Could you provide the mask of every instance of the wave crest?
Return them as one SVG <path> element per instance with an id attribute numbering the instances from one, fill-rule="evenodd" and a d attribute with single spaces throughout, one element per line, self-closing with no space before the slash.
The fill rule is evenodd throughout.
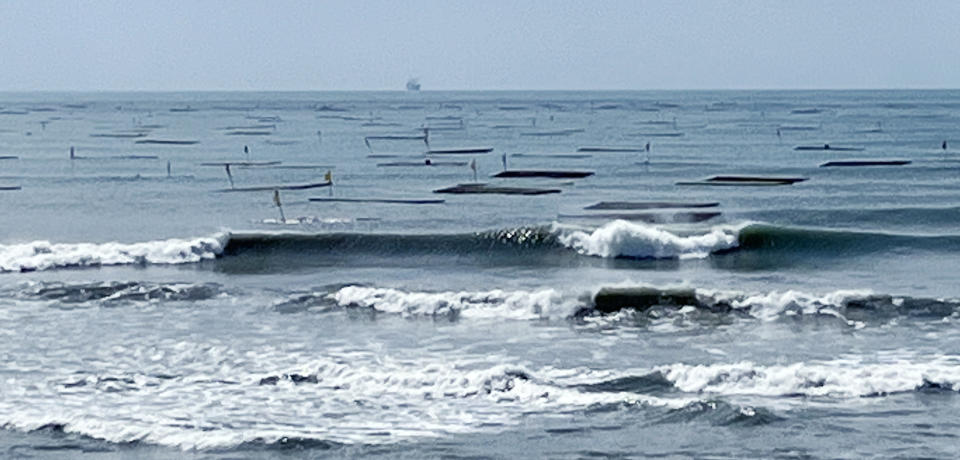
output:
<path id="1" fill-rule="evenodd" d="M 394 289 L 357 286 L 347 286 L 327 296 L 341 307 L 367 307 L 382 312 L 414 316 L 452 316 L 474 318 L 494 318 L 531 319 L 569 316 L 577 307 L 577 299 L 563 296 L 560 292 L 552 289 L 544 289 L 536 291 L 513 291 L 495 290 L 476 292 L 410 292 Z"/>
<path id="2" fill-rule="evenodd" d="M 838 360 L 834 361 L 765 366 L 746 361 L 730 364 L 695 365 L 675 364 L 661 367 L 656 370 L 682 392 L 728 395 L 792 396 L 869 397 L 924 390 L 934 385 L 938 388 L 955 391 L 960 390 L 960 368 L 957 357 L 939 357 L 929 362 L 923 363 L 904 361 L 881 363 L 863 363 L 853 360 Z"/>
<path id="3" fill-rule="evenodd" d="M 222 253 L 229 239 L 229 234 L 222 233 L 210 237 L 191 239 L 172 239 L 133 243 L 108 242 L 104 243 L 61 243 L 55 244 L 48 241 L 36 241 L 28 243 L 5 245 L 0 245 L 0 271 L 32 271 L 59 268 L 113 265 L 172 264 L 195 263 L 202 260 L 215 258 Z"/>
<path id="4" fill-rule="evenodd" d="M 608 223 L 590 232 L 579 230 L 562 232 L 559 239 L 562 244 L 582 254 L 608 258 L 613 257 L 648 258 L 662 259 L 667 258 L 703 258 L 712 253 L 731 249 L 738 246 L 739 227 L 713 227 L 708 233 L 686 236 L 678 235 L 654 226 L 633 223 L 622 220 L 617 220 Z"/>

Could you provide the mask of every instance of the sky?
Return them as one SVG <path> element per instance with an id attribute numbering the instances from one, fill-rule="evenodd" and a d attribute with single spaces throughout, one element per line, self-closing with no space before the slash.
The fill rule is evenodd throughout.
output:
<path id="1" fill-rule="evenodd" d="M 418 76 L 425 90 L 560 90 L 960 88 L 960 0 L 790 0 L 580 0 L 347 0 L 341 1 L 245 0 L 0 0 L 0 91 L 31 91 L 342 90 L 401 90 L 409 78 Z"/>

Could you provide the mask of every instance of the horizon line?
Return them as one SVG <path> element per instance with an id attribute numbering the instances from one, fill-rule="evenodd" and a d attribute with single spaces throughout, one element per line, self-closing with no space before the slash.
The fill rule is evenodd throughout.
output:
<path id="1" fill-rule="evenodd" d="M 579 88 L 555 89 L 432 89 L 413 91 L 402 89 L 175 89 L 0 89 L 0 94 L 23 93 L 302 93 L 306 92 L 327 93 L 408 93 L 412 94 L 423 93 L 467 92 L 720 92 L 725 91 L 736 92 L 740 91 L 763 92 L 788 91 L 942 91 L 951 91 L 960 90 L 960 87 L 865 87 L 861 88 L 845 87 L 805 87 L 785 88 L 666 88 L 646 89 L 630 88 L 608 89 L 585 89 Z"/>

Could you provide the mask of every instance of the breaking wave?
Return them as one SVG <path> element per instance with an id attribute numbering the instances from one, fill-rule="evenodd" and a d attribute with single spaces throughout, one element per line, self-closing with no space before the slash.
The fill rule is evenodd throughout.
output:
<path id="1" fill-rule="evenodd" d="M 341 307 L 363 307 L 372 308 L 382 312 L 418 316 L 454 316 L 468 318 L 493 318 L 530 319 L 568 316 L 576 307 L 577 299 L 562 296 L 560 292 L 552 289 L 545 289 L 537 291 L 510 291 L 496 290 L 481 292 L 407 292 L 399 290 L 356 286 L 347 286 L 327 296 Z"/>
<path id="2" fill-rule="evenodd" d="M 391 288 L 350 285 L 293 294 L 273 306 L 275 310 L 286 313 L 309 311 L 326 311 L 342 308 L 362 308 L 385 314 L 395 314 L 407 317 L 442 317 L 449 318 L 530 320 L 534 319 L 603 318 L 613 314 L 607 321 L 622 319 L 618 315 L 624 311 L 633 314 L 628 319 L 635 321 L 649 312 L 652 318 L 668 320 L 672 317 L 690 315 L 711 318 L 728 316 L 750 318 L 761 321 L 774 321 L 789 317 L 822 317 L 835 318 L 850 326 L 859 327 L 871 322 L 906 317 L 941 319 L 957 315 L 960 310 L 960 299 L 930 298 L 877 294 L 867 290 L 844 290 L 815 294 L 792 290 L 754 293 L 691 288 L 605 287 L 592 292 L 563 291 L 551 288 L 528 291 L 517 290 L 459 291 L 407 291 Z"/>
<path id="3" fill-rule="evenodd" d="M 597 263 L 610 259 L 680 259 L 718 257 L 734 253 L 771 254 L 771 260 L 793 257 L 843 257 L 908 248 L 960 252 L 960 235 L 923 236 L 787 227 L 755 223 L 716 226 L 698 230 L 670 230 L 660 226 L 616 220 L 593 229 L 576 228 L 557 224 L 469 233 L 430 234 L 334 233 L 256 233 L 228 232 L 192 239 L 172 239 L 133 243 L 53 243 L 46 241 L 0 245 L 0 271 L 12 272 L 113 265 L 183 264 L 216 260 L 215 266 L 228 271 L 271 270 L 281 271 L 309 265 L 394 264 L 420 264 L 447 260 L 451 263 L 497 263 L 507 265 L 564 266 Z"/>
<path id="4" fill-rule="evenodd" d="M 559 239 L 564 245 L 577 251 L 582 254 L 608 258 L 615 257 L 650 258 L 660 259 L 667 258 L 701 258 L 718 251 L 728 250 L 738 246 L 738 237 L 739 229 L 734 227 L 714 227 L 708 233 L 683 236 L 652 226 L 617 220 L 604 225 L 594 231 L 573 231 L 562 233 Z"/>
<path id="5" fill-rule="evenodd" d="M 703 365 L 674 364 L 657 368 L 657 372 L 681 391 L 688 393 L 725 395 L 752 395 L 778 397 L 871 397 L 917 391 L 927 391 L 933 388 L 949 391 L 960 391 L 960 358 L 953 356 L 940 356 L 928 362 L 918 362 L 914 360 L 874 363 L 866 363 L 851 359 L 778 365 L 762 365 L 749 362 Z"/>
<path id="6" fill-rule="evenodd" d="M 691 320 L 689 324 L 724 324 L 737 317 L 767 322 L 790 318 L 824 318 L 835 319 L 854 327 L 901 318 L 944 320 L 960 316 L 960 299 L 901 296 L 877 293 L 867 290 L 840 290 L 822 293 L 811 293 L 794 290 L 755 292 L 682 287 L 616 286 L 591 289 L 547 287 L 528 290 L 508 289 L 424 291 L 351 284 L 336 284 L 303 291 L 247 291 L 226 288 L 216 283 L 129 281 L 92 282 L 28 281 L 0 288 L 0 298 L 27 301 L 51 302 L 64 308 L 171 302 L 195 302 L 221 298 L 228 299 L 247 298 L 267 301 L 271 309 L 280 313 L 321 313 L 342 310 L 365 310 L 376 314 L 452 319 L 569 320 L 643 326 L 651 321 Z"/>
<path id="7" fill-rule="evenodd" d="M 91 267 L 110 265 L 182 264 L 217 258 L 229 240 L 229 234 L 218 234 L 210 237 L 191 239 L 173 239 L 135 243 L 51 243 L 47 241 L 38 241 L 20 244 L 0 245 L 0 271 L 27 271 L 46 270 L 56 268 Z"/>

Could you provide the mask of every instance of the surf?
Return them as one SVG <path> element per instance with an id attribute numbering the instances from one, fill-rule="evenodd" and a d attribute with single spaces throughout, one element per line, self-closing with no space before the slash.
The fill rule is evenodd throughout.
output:
<path id="1" fill-rule="evenodd" d="M 752 267 L 759 261 L 781 262 L 803 258 L 837 258 L 907 250 L 960 251 L 960 235 L 918 235 L 785 226 L 753 222 L 702 227 L 674 227 L 615 220 L 596 227 L 577 227 L 558 223 L 464 233 L 425 233 L 421 234 L 373 233 L 221 232 L 206 236 L 130 243 L 120 242 L 53 243 L 45 240 L 0 245 L 0 272 L 21 272 L 120 265 L 176 265 L 210 263 L 216 269 L 231 272 L 284 270 L 322 266 L 360 266 L 385 263 L 390 266 L 421 266 L 425 264 L 491 264 L 507 266 L 542 267 L 603 265 L 610 261 L 638 261 L 619 266 L 643 268 L 643 261 L 704 259 L 709 258 L 723 261 L 730 254 L 753 254 Z M 730 268 L 738 268 L 737 259 L 730 259 Z"/>

